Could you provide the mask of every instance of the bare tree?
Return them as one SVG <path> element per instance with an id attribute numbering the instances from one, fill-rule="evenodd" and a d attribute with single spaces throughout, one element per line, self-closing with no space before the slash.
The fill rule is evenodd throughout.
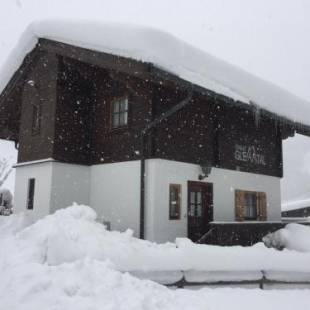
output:
<path id="1" fill-rule="evenodd" d="M 8 159 L 2 158 L 4 159 L 0 159 L 0 187 L 2 186 L 9 176 L 12 171 L 12 169 L 11 164 L 10 164 Z"/>

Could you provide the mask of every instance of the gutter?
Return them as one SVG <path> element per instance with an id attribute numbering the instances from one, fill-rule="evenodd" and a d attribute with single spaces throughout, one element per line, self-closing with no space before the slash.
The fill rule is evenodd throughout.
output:
<path id="1" fill-rule="evenodd" d="M 148 133 L 151 129 L 155 128 L 164 120 L 165 120 L 192 102 L 193 91 L 191 87 L 187 92 L 186 98 L 181 101 L 177 104 L 172 107 L 167 111 L 151 122 L 142 130 L 141 135 L 141 150 L 140 173 L 140 239 L 145 239 L 145 179 L 146 175 L 145 170 L 145 163 L 146 159 L 145 148 L 145 138 Z"/>

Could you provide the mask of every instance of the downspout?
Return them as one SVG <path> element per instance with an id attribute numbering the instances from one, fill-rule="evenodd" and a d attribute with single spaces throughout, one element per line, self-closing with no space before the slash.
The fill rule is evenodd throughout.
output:
<path id="1" fill-rule="evenodd" d="M 145 138 L 150 129 L 155 128 L 163 121 L 180 110 L 184 107 L 191 103 L 192 96 L 193 92 L 192 89 L 188 89 L 186 98 L 184 99 L 154 120 L 147 125 L 141 132 L 141 145 L 140 176 L 140 239 L 145 239 L 145 162 L 146 158 L 145 153 Z"/>
<path id="2" fill-rule="evenodd" d="M 145 137 L 145 133 L 146 132 L 142 131 L 141 138 L 141 152 L 140 171 L 140 239 L 144 239 L 145 235 L 145 158 L 144 149 L 145 145 L 144 144 Z"/>

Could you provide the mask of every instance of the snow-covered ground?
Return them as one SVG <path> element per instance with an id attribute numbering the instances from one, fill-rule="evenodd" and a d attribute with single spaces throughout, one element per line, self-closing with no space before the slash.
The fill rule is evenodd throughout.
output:
<path id="1" fill-rule="evenodd" d="M 96 222 L 96 214 L 88 207 L 78 205 L 59 211 L 33 224 L 30 217 L 21 214 L 8 217 L 0 217 L 0 301 L 0 309 L 22 310 L 47 309 L 127 309 L 228 309 L 283 309 L 310 309 L 309 290 L 275 291 L 262 291 L 255 289 L 249 290 L 240 288 L 187 290 L 172 290 L 148 280 L 140 280 L 125 272 L 119 272 L 126 270 L 159 270 L 196 269 L 209 270 L 216 269 L 245 270 L 261 268 L 309 271 L 310 253 L 301 253 L 290 250 L 278 251 L 266 248 L 261 244 L 250 248 L 234 247 L 230 248 L 191 244 L 188 240 L 182 239 L 176 243 L 156 244 L 133 238 L 130 232 L 123 233 L 106 231 L 102 224 Z"/>

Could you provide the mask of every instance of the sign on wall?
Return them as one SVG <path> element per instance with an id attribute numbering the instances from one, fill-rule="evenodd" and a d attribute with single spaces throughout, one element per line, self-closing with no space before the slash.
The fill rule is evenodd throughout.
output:
<path id="1" fill-rule="evenodd" d="M 256 146 L 252 145 L 247 145 L 235 144 L 235 149 L 234 158 L 238 161 L 246 162 L 264 166 L 266 165 L 265 156 L 259 152 L 259 150 Z"/>

